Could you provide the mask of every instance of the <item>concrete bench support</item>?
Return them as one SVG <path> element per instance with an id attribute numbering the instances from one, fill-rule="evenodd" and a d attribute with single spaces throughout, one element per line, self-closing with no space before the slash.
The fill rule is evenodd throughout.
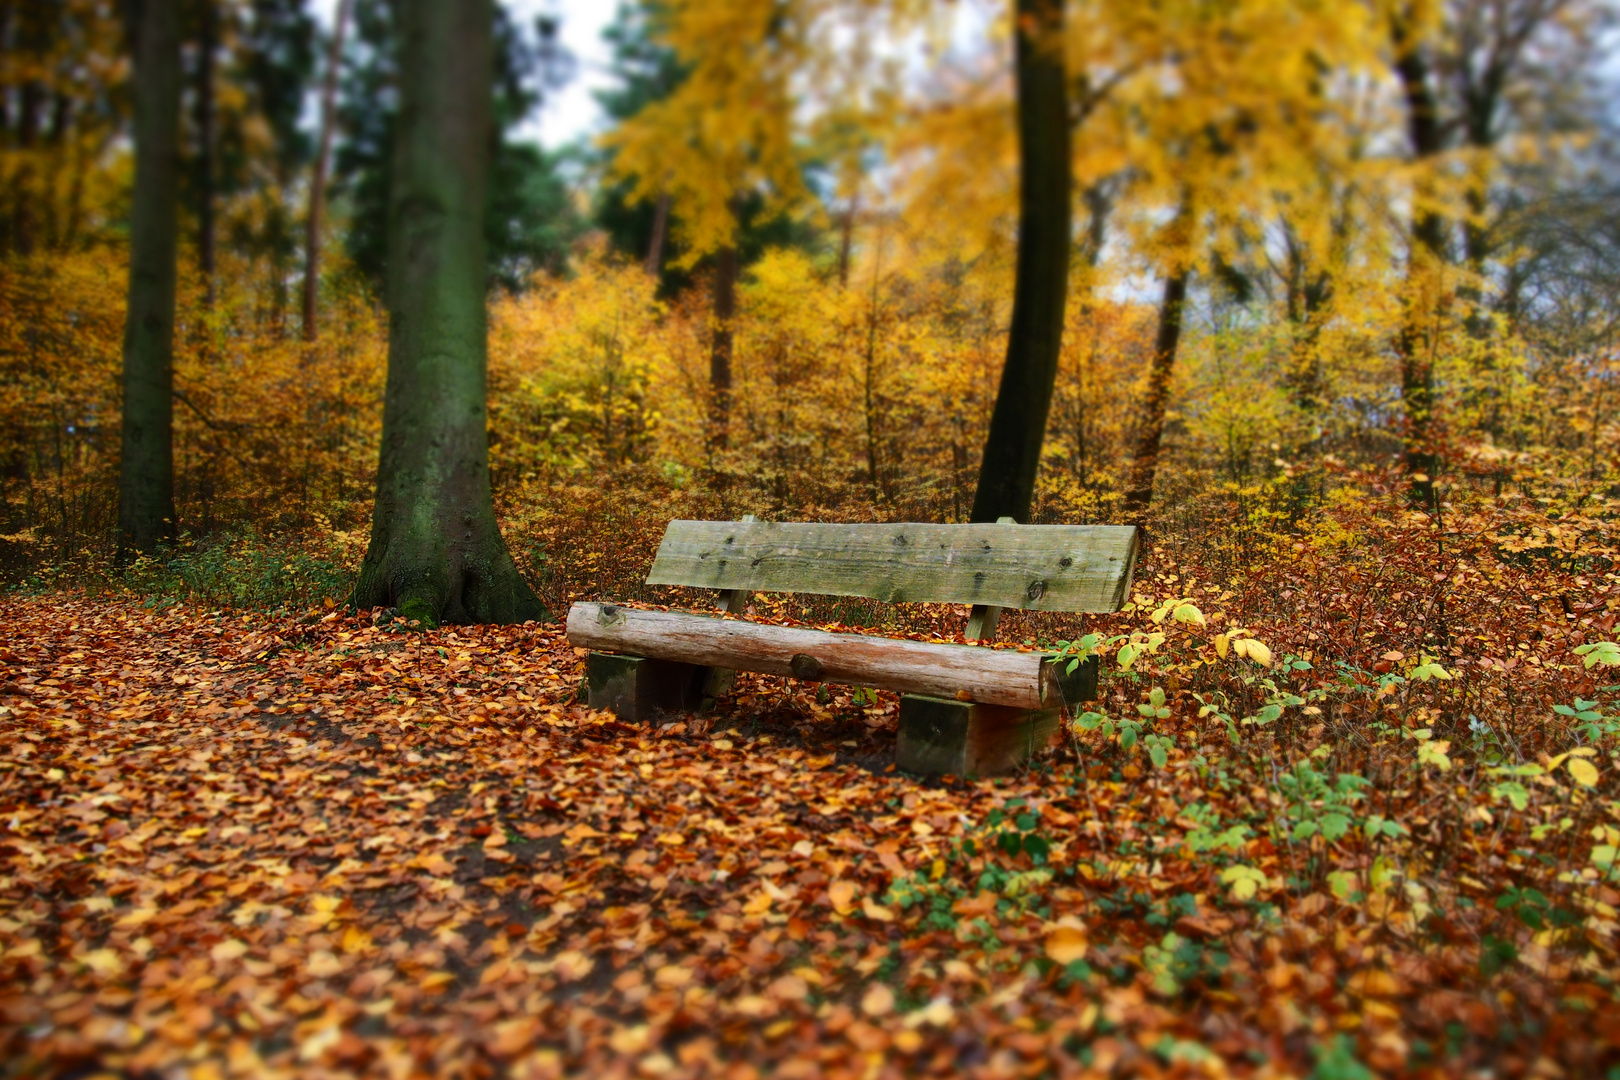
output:
<path id="1" fill-rule="evenodd" d="M 904 695 L 901 702 L 896 758 L 899 769 L 922 776 L 953 775 L 972 779 L 1006 772 L 1024 763 L 1048 744 L 1061 725 L 1062 709 L 1031 710 L 918 695 Z M 1094 658 L 1077 669 L 1071 704 L 1096 697 L 1097 663 Z"/>
<path id="2" fill-rule="evenodd" d="M 928 776 L 949 774 L 966 778 L 977 778 L 1007 771 L 1024 762 L 1047 743 L 1060 726 L 1060 710 L 1033 711 L 906 694 L 902 699 L 896 755 L 897 767 L 909 773 Z"/>
<path id="3" fill-rule="evenodd" d="M 694 711 L 702 704 L 708 668 L 674 661 L 592 652 L 587 656 L 588 703 L 592 709 L 608 709 L 627 722 L 645 722 L 660 714 Z"/>

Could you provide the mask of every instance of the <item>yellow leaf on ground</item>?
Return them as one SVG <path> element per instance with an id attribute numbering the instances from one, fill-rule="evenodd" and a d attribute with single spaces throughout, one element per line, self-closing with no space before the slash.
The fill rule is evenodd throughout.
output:
<path id="1" fill-rule="evenodd" d="M 1045 952 L 1048 958 L 1060 965 L 1067 965 L 1084 958 L 1088 947 L 1088 939 L 1084 926 L 1072 916 L 1067 916 L 1046 926 Z"/>
<path id="2" fill-rule="evenodd" d="M 862 1012 L 871 1017 L 881 1017 L 893 1011 L 895 1000 L 893 991 L 885 984 L 875 983 L 869 987 L 863 996 L 860 1004 Z"/>
<path id="3" fill-rule="evenodd" d="M 319 1029 L 304 1039 L 299 1046 L 298 1056 L 301 1061 L 308 1063 L 317 1060 L 329 1049 L 336 1045 L 342 1036 L 339 1026 L 331 1025 Z"/>
<path id="4" fill-rule="evenodd" d="M 98 975 L 105 977 L 116 976 L 124 970 L 124 962 L 115 950 L 107 948 L 102 948 L 90 952 L 81 957 L 82 962 Z"/>
<path id="5" fill-rule="evenodd" d="M 137 927 L 152 919 L 157 913 L 156 909 L 148 907 L 140 907 L 131 910 L 117 921 L 116 925 L 121 928 Z"/>
<path id="6" fill-rule="evenodd" d="M 954 1019 L 955 1011 L 949 999 L 944 997 L 936 997 L 926 1006 L 909 1014 L 904 1022 L 909 1029 L 924 1025 L 941 1028 L 948 1027 Z"/>
<path id="7" fill-rule="evenodd" d="M 657 985 L 667 988 L 681 988 L 691 983 L 693 976 L 691 969 L 677 965 L 667 965 L 658 969 L 654 976 L 654 980 Z"/>
<path id="8" fill-rule="evenodd" d="M 644 1051 L 650 1046 L 650 1034 L 648 1024 L 640 1024 L 618 1028 L 608 1038 L 609 1046 L 617 1053 L 625 1055 L 636 1054 Z"/>
<path id="9" fill-rule="evenodd" d="M 595 967 L 594 961 L 577 950 L 568 950 L 558 955 L 553 964 L 553 971 L 564 981 L 574 981 L 586 977 Z"/>
<path id="10" fill-rule="evenodd" d="M 244 955 L 248 950 L 247 945 L 238 939 L 227 939 L 214 945 L 210 951 L 211 957 L 218 962 L 225 962 L 237 959 Z"/>
<path id="11" fill-rule="evenodd" d="M 348 926 L 344 932 L 341 945 L 344 952 L 351 954 L 361 952 L 371 947 L 372 939 L 370 934 L 354 926 Z"/>
<path id="12" fill-rule="evenodd" d="M 868 897 L 862 899 L 862 911 L 867 918 L 876 921 L 885 922 L 894 921 L 894 916 L 892 911 L 875 903 Z"/>
<path id="13" fill-rule="evenodd" d="M 828 898 L 839 915 L 847 915 L 853 911 L 857 889 L 854 883 L 846 880 L 839 880 L 831 883 L 828 888 Z"/>

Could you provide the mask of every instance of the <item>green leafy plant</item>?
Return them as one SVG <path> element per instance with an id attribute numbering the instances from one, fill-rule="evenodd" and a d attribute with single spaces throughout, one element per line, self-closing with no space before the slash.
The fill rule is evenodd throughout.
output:
<path id="1" fill-rule="evenodd" d="M 1573 705 L 1554 705 L 1554 713 L 1575 721 L 1574 728 L 1576 733 L 1594 745 L 1602 743 L 1620 732 L 1620 717 L 1607 714 L 1601 709 L 1597 700 L 1587 700 L 1576 697 Z"/>
<path id="2" fill-rule="evenodd" d="M 1288 802 L 1290 818 L 1295 822 L 1290 835 L 1293 840 L 1304 840 L 1320 834 L 1329 843 L 1335 842 L 1348 834 L 1357 823 L 1355 804 L 1361 800 L 1370 781 L 1360 775 L 1345 773 L 1333 775 L 1317 770 L 1307 761 L 1301 761 L 1292 771 L 1279 777 L 1279 785 Z"/>
<path id="3" fill-rule="evenodd" d="M 1575 654 L 1584 658 L 1584 667 L 1589 669 L 1598 664 L 1606 666 L 1620 666 L 1620 642 L 1602 641 L 1581 645 L 1574 650 Z"/>
<path id="4" fill-rule="evenodd" d="M 1246 824 L 1238 823 L 1223 827 L 1220 813 L 1211 804 L 1201 802 L 1182 808 L 1181 815 L 1195 823 L 1186 835 L 1185 842 L 1194 855 L 1226 850 L 1238 852 L 1243 850 L 1252 831 Z"/>
<path id="5" fill-rule="evenodd" d="M 1143 948 L 1142 963 L 1151 980 L 1153 991 L 1163 996 L 1173 996 L 1180 993 L 1188 982 L 1200 979 L 1206 982 L 1216 982 L 1229 965 L 1230 959 L 1227 953 L 1190 940 L 1170 931 L 1157 943 Z"/>

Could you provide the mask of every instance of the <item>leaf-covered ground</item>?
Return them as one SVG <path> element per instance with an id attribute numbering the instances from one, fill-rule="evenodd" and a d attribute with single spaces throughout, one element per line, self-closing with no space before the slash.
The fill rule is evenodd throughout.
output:
<path id="1" fill-rule="evenodd" d="M 1351 807 L 1351 835 L 1285 844 L 1263 824 L 1279 789 L 1227 776 L 1185 731 L 1164 769 L 1114 750 L 1079 761 L 1070 745 L 1021 775 L 994 781 L 920 781 L 893 770 L 893 699 L 871 701 L 766 679 L 747 680 L 715 719 L 634 728 L 575 703 L 581 660 L 553 626 L 401 631 L 337 611 L 294 619 L 62 595 L 0 602 L 0 1050 L 11 1076 L 756 1076 L 1314 1075 L 1329 1080 L 1384 1074 L 1597 1076 L 1620 1059 L 1612 942 L 1614 889 L 1586 880 L 1576 927 L 1548 922 L 1570 903 L 1547 889 L 1505 892 L 1523 873 L 1465 798 L 1432 817 L 1474 860 L 1427 879 L 1379 879 L 1368 806 Z M 1418 830 L 1449 777 L 1432 767 L 1383 812 Z M 1597 799 L 1578 831 L 1615 819 Z M 1305 793 L 1324 819 L 1337 803 Z"/>

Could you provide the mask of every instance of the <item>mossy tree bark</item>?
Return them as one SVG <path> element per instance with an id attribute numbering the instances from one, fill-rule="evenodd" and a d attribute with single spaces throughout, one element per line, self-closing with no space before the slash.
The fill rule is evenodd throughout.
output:
<path id="1" fill-rule="evenodd" d="M 130 269 L 123 360 L 118 552 L 121 563 L 135 553 L 152 553 L 175 535 L 172 434 L 173 420 L 173 340 L 175 320 L 177 257 L 177 216 L 181 91 L 179 0 L 140 0 L 131 10 L 135 60 L 135 137 L 136 171 L 132 203 Z"/>
<path id="2" fill-rule="evenodd" d="M 1063 0 L 1015 0 L 1017 117 L 1021 150 L 1020 221 L 1013 310 L 1007 355 L 984 452 L 970 520 L 991 523 L 1004 516 L 1028 522 L 1061 348 L 1071 249 L 1072 182 L 1071 133 L 1063 52 Z"/>
<path id="3" fill-rule="evenodd" d="M 493 109 L 493 0 L 401 0 L 400 10 L 402 83 L 388 224 L 387 298 L 390 314 L 389 359 L 382 444 L 371 539 L 352 602 L 358 607 L 393 606 L 409 617 L 431 623 L 508 623 L 549 616 L 518 572 L 495 521 L 488 465 L 486 301 L 487 281 L 483 228 L 487 175 L 495 141 Z"/>

